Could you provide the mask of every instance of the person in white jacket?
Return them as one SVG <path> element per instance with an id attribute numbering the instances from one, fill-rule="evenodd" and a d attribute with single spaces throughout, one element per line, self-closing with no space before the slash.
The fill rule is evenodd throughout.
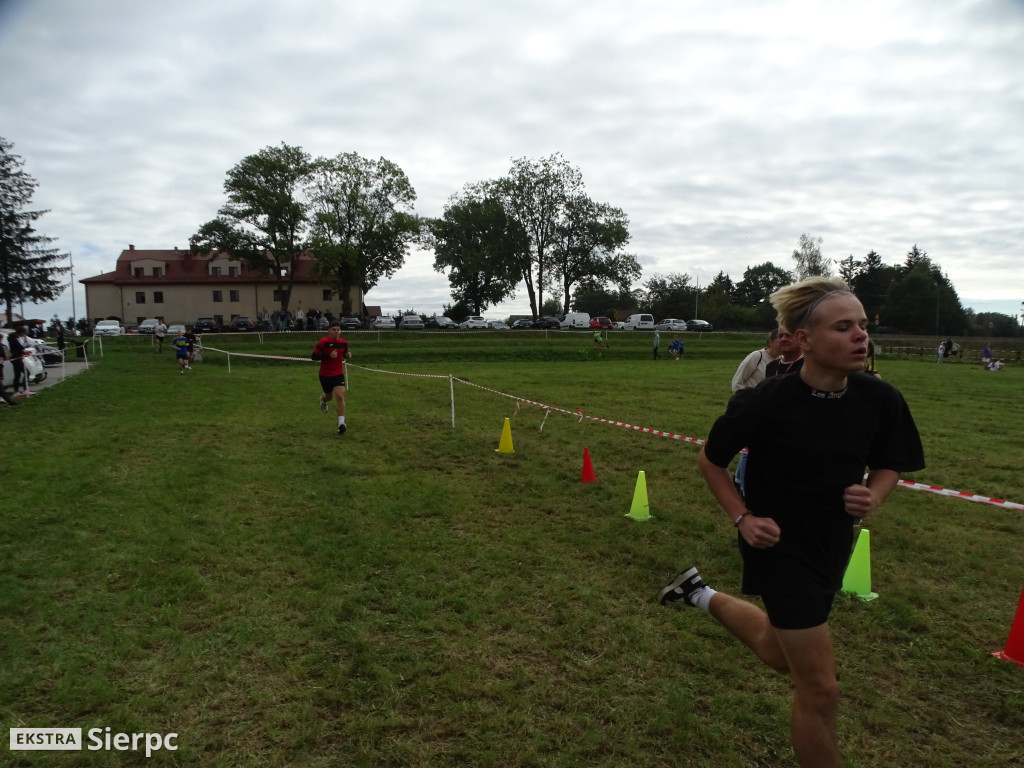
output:
<path id="1" fill-rule="evenodd" d="M 781 355 L 778 340 L 779 332 L 777 328 L 768 335 L 764 349 L 752 352 L 744 358 L 733 377 L 731 386 L 733 392 L 746 388 L 755 386 L 765 379 L 765 369 L 769 362 Z"/>

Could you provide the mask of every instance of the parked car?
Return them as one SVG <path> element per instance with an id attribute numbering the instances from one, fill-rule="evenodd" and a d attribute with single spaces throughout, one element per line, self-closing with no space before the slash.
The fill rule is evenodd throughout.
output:
<path id="1" fill-rule="evenodd" d="M 403 315 L 399 324 L 399 328 L 409 330 L 424 329 L 424 324 L 420 316 L 411 314 L 412 315 Z"/>
<path id="2" fill-rule="evenodd" d="M 101 320 L 93 327 L 93 336 L 116 336 L 125 334 L 125 329 L 118 320 Z"/>
<path id="3" fill-rule="evenodd" d="M 625 321 L 615 321 L 611 327 L 616 330 L 621 330 L 625 329 Z"/>
<path id="4" fill-rule="evenodd" d="M 384 316 L 375 318 L 372 325 L 373 328 L 378 330 L 395 329 L 396 325 L 393 317 L 382 317 Z"/>
<path id="5" fill-rule="evenodd" d="M 459 327 L 457 323 L 445 316 L 437 317 L 436 316 L 427 320 L 425 324 L 427 328 L 450 329 L 454 329 Z"/>
<path id="6" fill-rule="evenodd" d="M 138 325 L 133 324 L 125 326 L 125 333 L 130 335 L 134 335 L 138 334 Z"/>
<path id="7" fill-rule="evenodd" d="M 362 323 L 360 319 L 356 317 L 344 317 L 339 320 L 339 325 L 342 330 L 360 330 L 362 327 Z"/>
<path id="8" fill-rule="evenodd" d="M 249 317 L 245 316 L 237 316 L 231 319 L 230 328 L 233 331 L 255 331 L 255 325 Z"/>
<path id="9" fill-rule="evenodd" d="M 567 328 L 589 328 L 591 319 L 589 313 L 567 313 L 561 320 L 560 327 Z"/>
<path id="10" fill-rule="evenodd" d="M 142 334 L 153 334 L 157 325 L 160 323 L 159 319 L 152 318 L 144 320 L 138 327 L 137 333 Z"/>
<path id="11" fill-rule="evenodd" d="M 557 329 L 561 327 L 561 322 L 558 318 L 551 316 L 545 316 L 536 320 L 533 325 L 534 328 L 549 329 Z"/>
<path id="12" fill-rule="evenodd" d="M 514 329 L 529 329 L 533 327 L 535 320 L 531 318 L 523 318 L 513 321 L 511 328 Z"/>
<path id="13" fill-rule="evenodd" d="M 687 330 L 692 331 L 712 331 L 713 328 L 712 324 L 704 320 L 696 319 L 692 319 L 686 322 Z"/>
<path id="14" fill-rule="evenodd" d="M 183 335 L 186 331 L 186 326 L 183 324 L 174 324 L 169 326 L 168 325 L 167 333 L 168 337 L 175 337 Z"/>
<path id="15" fill-rule="evenodd" d="M 599 316 L 591 319 L 589 326 L 592 329 L 613 329 L 613 324 L 610 318 Z"/>
<path id="16" fill-rule="evenodd" d="M 487 322 L 483 317 L 477 316 L 469 316 L 459 324 L 459 328 L 487 328 Z"/>
<path id="17" fill-rule="evenodd" d="M 624 324 L 624 328 L 633 330 L 640 329 L 654 329 L 654 320 L 653 315 L 647 314 L 635 314 L 628 317 Z"/>
<path id="18" fill-rule="evenodd" d="M 511 327 L 502 321 L 487 321 L 487 328 L 494 330 L 509 330 Z"/>
<path id="19" fill-rule="evenodd" d="M 216 322 L 215 318 L 209 317 L 199 317 L 193 324 L 193 331 L 196 333 L 216 333 L 221 331 L 220 324 Z"/>
<path id="20" fill-rule="evenodd" d="M 654 325 L 654 328 L 660 331 L 683 331 L 688 330 L 686 321 L 672 318 L 667 318 L 660 321 Z"/>

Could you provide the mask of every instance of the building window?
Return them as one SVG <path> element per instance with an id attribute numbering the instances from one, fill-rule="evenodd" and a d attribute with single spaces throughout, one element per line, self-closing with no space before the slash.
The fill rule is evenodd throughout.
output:
<path id="1" fill-rule="evenodd" d="M 238 270 L 240 269 L 236 266 L 229 266 L 228 271 L 229 269 L 229 277 L 237 277 L 239 273 Z"/>
<path id="2" fill-rule="evenodd" d="M 163 269 L 160 267 L 154 267 L 153 270 L 153 277 L 162 277 L 163 275 Z"/>
<path id="3" fill-rule="evenodd" d="M 217 277 L 221 276 L 221 266 L 215 266 L 211 268 L 211 274 L 213 277 Z"/>
<path id="4" fill-rule="evenodd" d="M 331 301 L 333 292 L 331 289 L 324 289 L 322 293 L 322 297 L 323 301 Z"/>
<path id="5" fill-rule="evenodd" d="M 135 267 L 133 271 L 134 277 L 138 278 L 142 278 L 144 275 L 144 269 L 141 267 Z"/>
<path id="6" fill-rule="evenodd" d="M 216 304 L 223 301 L 223 296 L 222 291 L 218 290 L 213 290 L 213 300 Z"/>
<path id="7" fill-rule="evenodd" d="M 136 292 L 135 297 L 136 304 L 142 304 L 146 303 L 145 296 L 145 292 Z"/>
<path id="8" fill-rule="evenodd" d="M 163 303 L 163 293 L 158 291 L 154 292 L 154 303 Z"/>
<path id="9" fill-rule="evenodd" d="M 239 295 L 239 290 L 231 290 L 229 293 L 231 302 L 237 302 L 240 300 Z"/>

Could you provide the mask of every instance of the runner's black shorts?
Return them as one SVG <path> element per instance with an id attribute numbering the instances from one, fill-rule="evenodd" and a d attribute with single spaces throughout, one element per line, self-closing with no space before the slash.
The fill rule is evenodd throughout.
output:
<path id="1" fill-rule="evenodd" d="M 771 626 L 780 629 L 806 629 L 820 626 L 827 621 L 834 599 L 834 593 L 824 595 L 761 595 Z"/>
<path id="2" fill-rule="evenodd" d="M 344 374 L 335 376 L 319 376 L 322 389 L 325 394 L 332 394 L 334 387 L 346 387 Z"/>

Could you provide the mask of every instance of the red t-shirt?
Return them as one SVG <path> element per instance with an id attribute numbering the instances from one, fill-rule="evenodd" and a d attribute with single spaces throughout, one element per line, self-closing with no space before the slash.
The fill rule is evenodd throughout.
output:
<path id="1" fill-rule="evenodd" d="M 312 359 L 320 361 L 319 375 L 327 377 L 344 375 L 344 364 L 345 356 L 348 350 L 348 344 L 346 340 L 340 337 L 336 339 L 327 336 L 319 340 L 312 354 Z"/>

